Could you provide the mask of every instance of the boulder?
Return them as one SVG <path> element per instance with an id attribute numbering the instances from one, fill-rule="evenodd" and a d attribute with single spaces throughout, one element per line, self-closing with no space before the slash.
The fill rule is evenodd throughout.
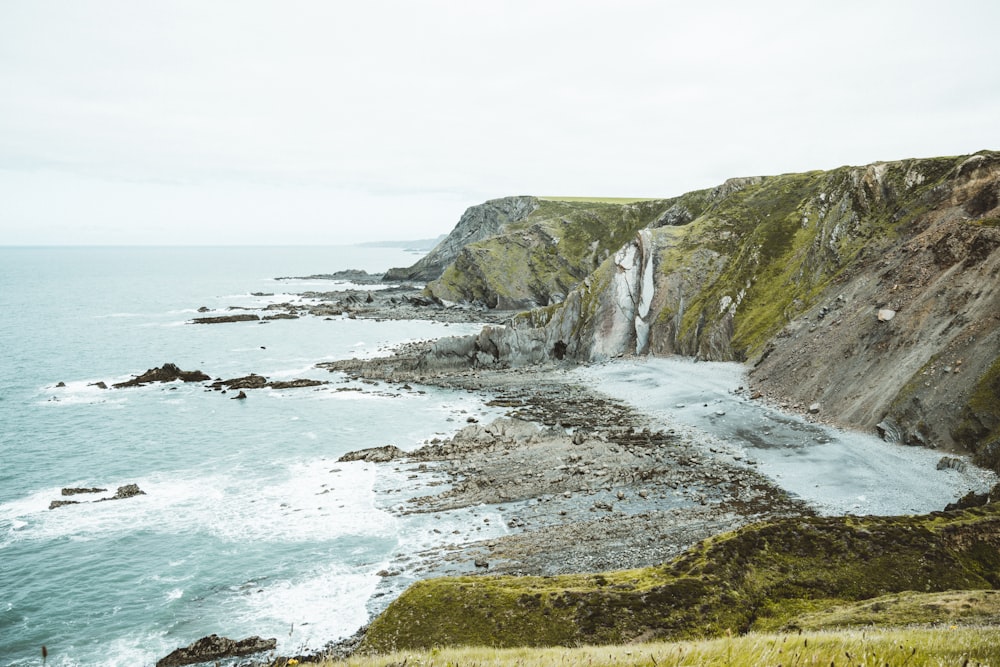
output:
<path id="1" fill-rule="evenodd" d="M 174 667 L 228 658 L 245 656 L 275 649 L 277 642 L 275 638 L 265 639 L 255 636 L 238 641 L 212 634 L 208 637 L 204 637 L 186 647 L 178 649 L 156 662 L 156 667 Z"/>
<path id="2" fill-rule="evenodd" d="M 48 509 L 50 510 L 55 509 L 62 506 L 74 504 L 79 504 L 81 503 L 78 501 L 53 500 L 54 501 L 51 501 Z"/>

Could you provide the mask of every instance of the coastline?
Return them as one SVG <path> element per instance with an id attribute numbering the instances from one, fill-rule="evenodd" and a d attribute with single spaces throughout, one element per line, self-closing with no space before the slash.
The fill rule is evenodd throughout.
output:
<path id="1" fill-rule="evenodd" d="M 357 379 L 460 388 L 493 396 L 490 405 L 505 407 L 507 414 L 487 424 L 471 423 L 451 439 L 431 441 L 384 464 L 415 475 L 434 475 L 442 490 L 398 504 L 390 511 L 432 513 L 477 508 L 497 510 L 510 531 L 503 537 L 464 541 L 409 556 L 393 564 L 370 607 L 373 616 L 405 588 L 399 584 L 438 576 L 482 574 L 551 576 L 561 574 L 618 570 L 662 564 L 704 539 L 759 521 L 837 513 L 812 498 L 793 495 L 755 459 L 762 450 L 752 451 L 680 421 L 671 421 L 634 396 L 609 396 L 598 366 L 555 365 L 499 370 L 456 370 L 428 375 L 415 369 L 414 361 L 428 344 L 410 344 L 391 357 L 333 362 L 321 366 Z M 970 466 L 968 472 L 956 483 L 954 471 L 928 470 L 927 475 L 949 476 L 957 488 L 989 489 L 996 475 Z M 919 459 L 918 468 L 941 453 L 885 443 L 899 456 Z M 937 486 L 930 511 L 939 510 L 965 493 Z M 329 646 L 323 655 L 346 656 L 360 639 L 360 634 Z M 758 406 L 741 386 L 722 389 L 734 402 Z M 644 358 L 611 361 L 602 368 L 625 368 L 646 363 Z M 869 505 L 856 514 L 895 514 L 895 508 Z M 722 419 L 720 408 L 704 403 L 712 419 Z M 787 420 L 798 419 L 791 413 L 777 413 Z M 699 369 L 710 374 L 710 363 Z"/>

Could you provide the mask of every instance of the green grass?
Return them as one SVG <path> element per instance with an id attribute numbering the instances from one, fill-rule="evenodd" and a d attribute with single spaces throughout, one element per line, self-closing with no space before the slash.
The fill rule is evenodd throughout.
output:
<path id="1" fill-rule="evenodd" d="M 327 667 L 543 667 L 555 665 L 605 667 L 664 667 L 813 665 L 910 667 L 948 665 L 1000 665 L 1000 633 L 996 627 L 959 627 L 945 626 L 940 628 L 872 629 L 831 632 L 806 632 L 799 634 L 754 634 L 688 642 L 660 642 L 614 646 L 585 646 L 570 648 L 522 649 L 469 648 L 406 652 L 374 657 L 357 656 L 347 661 L 321 663 Z"/>
<path id="2" fill-rule="evenodd" d="M 499 647 L 629 643 L 638 640 L 711 638 L 733 631 L 739 633 L 781 630 L 800 616 L 903 591 L 987 590 L 1000 585 L 1000 550 L 994 538 L 1000 531 L 1000 503 L 979 508 L 917 517 L 807 517 L 763 523 L 708 539 L 663 566 L 596 574 L 543 577 L 463 576 L 417 581 L 372 622 L 362 647 L 381 654 L 403 649 L 428 649 L 439 646 L 486 645 Z"/>

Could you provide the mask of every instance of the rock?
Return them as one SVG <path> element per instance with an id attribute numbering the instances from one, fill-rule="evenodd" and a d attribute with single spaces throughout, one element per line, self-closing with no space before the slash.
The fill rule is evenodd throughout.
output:
<path id="1" fill-rule="evenodd" d="M 65 382 L 61 381 L 56 385 L 56 388 L 65 388 L 66 386 Z"/>
<path id="2" fill-rule="evenodd" d="M 879 309 L 877 312 L 877 317 L 878 321 L 882 322 L 886 322 L 891 320 L 896 316 L 896 311 L 891 309 Z"/>
<path id="3" fill-rule="evenodd" d="M 894 443 L 900 443 L 902 440 L 902 432 L 900 427 L 893 419 L 886 417 L 876 425 L 876 430 L 883 441 Z"/>
<path id="4" fill-rule="evenodd" d="M 231 398 L 230 400 L 242 400 L 247 399 L 247 396 L 243 390 L 240 390 L 237 396 Z"/>
<path id="5" fill-rule="evenodd" d="M 346 453 L 337 460 L 339 462 L 362 461 L 380 463 L 388 462 L 401 457 L 406 456 L 404 452 L 393 444 L 384 446 L 364 449 Z"/>
<path id="6" fill-rule="evenodd" d="M 198 640 L 187 647 L 178 649 L 156 662 L 156 667 L 173 667 L 222 659 L 249 655 L 275 649 L 277 642 L 275 638 L 265 639 L 255 636 L 237 641 L 213 634 Z"/>
<path id="7" fill-rule="evenodd" d="M 140 495 L 147 495 L 135 484 L 133 483 L 118 487 L 115 495 L 109 498 L 101 499 L 104 500 L 112 500 L 123 499 L 133 497 Z"/>
<path id="8" fill-rule="evenodd" d="M 112 384 L 113 388 L 120 388 L 133 387 L 155 382 L 172 382 L 179 379 L 185 382 L 195 382 L 206 381 L 211 379 L 208 375 L 199 370 L 191 371 L 183 371 L 176 365 L 172 363 L 167 363 L 160 367 L 149 369 L 144 373 L 125 382 Z"/>
<path id="9" fill-rule="evenodd" d="M 88 384 L 88 386 L 95 386 L 99 388 L 100 389 L 106 389 L 108 388 L 105 382 L 101 381 L 97 382 Z"/>
<path id="10" fill-rule="evenodd" d="M 252 373 L 246 376 L 224 380 L 217 380 L 211 383 L 211 387 L 215 389 L 220 389 L 224 387 L 231 389 L 254 389 L 261 388 L 267 385 L 267 378 L 263 376 Z"/>
<path id="11" fill-rule="evenodd" d="M 289 381 L 273 381 L 265 385 L 273 389 L 286 389 L 295 388 L 310 387 L 328 384 L 328 382 L 310 379 L 296 379 Z"/>
<path id="12" fill-rule="evenodd" d="M 253 321 L 259 321 L 260 317 L 255 314 L 232 314 L 232 315 L 201 317 L 193 318 L 190 323 L 203 324 L 226 323 L 232 322 Z"/>
<path id="13" fill-rule="evenodd" d="M 89 487 L 70 487 L 61 489 L 61 495 L 66 496 L 89 493 L 98 493 L 107 491 L 107 488 Z"/>
<path id="14" fill-rule="evenodd" d="M 821 409 L 820 403 L 816 402 L 816 403 L 811 404 L 808 409 L 809 414 L 818 414 L 820 411 L 820 407 Z"/>
<path id="15" fill-rule="evenodd" d="M 489 564 L 487 560 L 481 559 L 475 559 L 474 563 L 475 567 L 480 568 L 489 568 Z"/>
<path id="16" fill-rule="evenodd" d="M 51 510 L 62 506 L 76 504 L 80 504 L 80 501 L 72 501 L 55 500 L 51 501 L 48 509 Z"/>
<path id="17" fill-rule="evenodd" d="M 990 493 L 978 493 L 971 491 L 955 502 L 946 504 L 945 511 L 959 510 L 982 506 L 988 503 L 990 498 Z"/>
<path id="18" fill-rule="evenodd" d="M 197 312 L 202 313 L 209 312 L 210 310 L 207 306 L 202 306 L 197 309 Z"/>
<path id="19" fill-rule="evenodd" d="M 968 467 L 966 462 L 956 457 L 944 456 L 938 461 L 936 468 L 939 470 L 953 469 L 961 473 L 965 473 Z"/>

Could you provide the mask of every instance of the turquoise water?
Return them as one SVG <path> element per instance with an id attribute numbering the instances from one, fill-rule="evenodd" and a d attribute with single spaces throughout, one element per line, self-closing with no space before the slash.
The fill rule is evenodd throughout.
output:
<path id="1" fill-rule="evenodd" d="M 455 526 L 387 513 L 382 489 L 407 484 L 405 475 L 362 463 L 337 464 L 335 459 L 348 450 L 392 443 L 406 449 L 463 425 L 467 413 L 486 413 L 482 399 L 468 393 L 357 384 L 362 391 L 335 391 L 342 384 L 284 391 L 254 390 L 245 402 L 183 382 L 106 391 L 91 384 L 117 382 L 167 362 L 227 379 L 253 372 L 277 379 L 304 377 L 345 381 L 313 367 L 318 361 L 377 353 L 393 343 L 477 330 L 476 326 L 315 318 L 212 325 L 186 324 L 199 307 L 258 306 L 294 298 L 282 293 L 332 288 L 323 281 L 274 281 L 274 276 L 307 275 L 354 267 L 374 271 L 412 263 L 417 257 L 396 248 L 0 248 L 0 665 L 39 665 L 41 645 L 48 647 L 50 665 L 143 665 L 207 634 L 277 637 L 282 651 L 313 648 L 354 631 L 369 618 L 373 593 L 383 584 L 376 573 L 399 556 L 440 543 L 441 535 L 463 528 L 463 517 L 454 517 Z M 64 487 L 106 487 L 105 497 L 127 483 L 137 483 L 146 495 L 118 501 L 47 508 Z"/>

